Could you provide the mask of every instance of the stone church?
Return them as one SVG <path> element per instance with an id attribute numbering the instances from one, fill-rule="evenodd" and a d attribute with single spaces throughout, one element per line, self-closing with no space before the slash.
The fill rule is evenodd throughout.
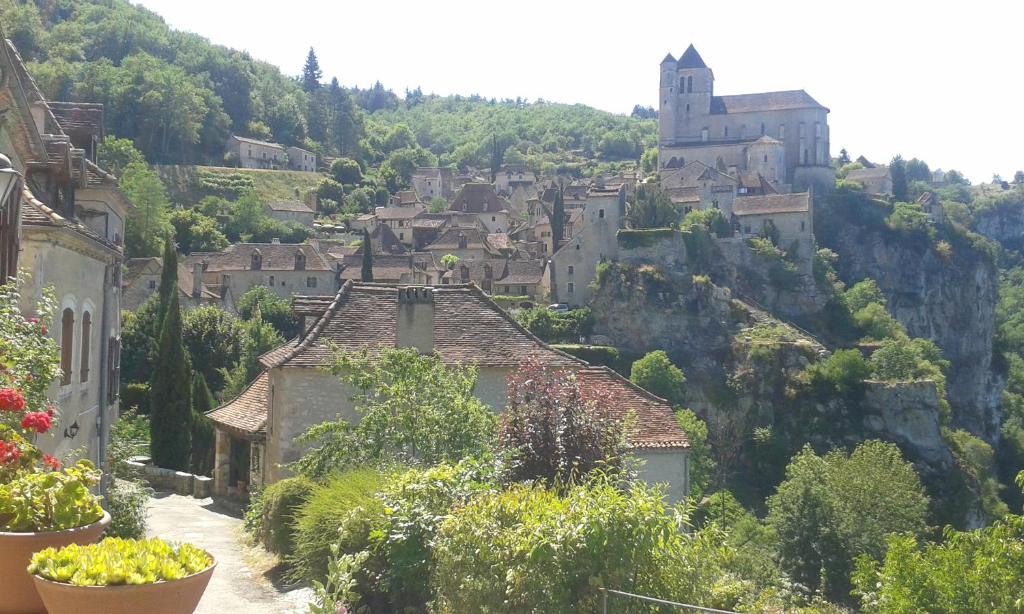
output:
<path id="1" fill-rule="evenodd" d="M 742 172 L 760 173 L 781 192 L 803 191 L 812 186 L 827 190 L 834 183 L 834 173 L 830 167 L 828 110 L 803 90 L 720 96 L 714 94 L 714 74 L 691 44 L 677 61 L 670 53 L 660 63 L 659 122 L 659 163 L 662 168 L 680 168 L 695 161 L 731 174 Z"/>

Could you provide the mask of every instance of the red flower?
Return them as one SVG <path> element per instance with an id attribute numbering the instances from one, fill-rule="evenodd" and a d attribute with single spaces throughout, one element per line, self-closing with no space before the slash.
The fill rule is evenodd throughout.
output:
<path id="1" fill-rule="evenodd" d="M 46 433 L 52 426 L 52 418 L 44 412 L 29 412 L 24 415 L 21 422 L 22 429 L 29 431 L 33 430 L 39 433 Z"/>
<path id="2" fill-rule="evenodd" d="M 23 396 L 20 391 L 12 388 L 4 388 L 0 390 L 0 411 L 19 412 L 25 410 L 25 401 Z"/>
<path id="3" fill-rule="evenodd" d="M 41 333 L 44 335 L 48 334 L 48 328 L 44 325 L 42 325 L 41 328 Z"/>
<path id="4" fill-rule="evenodd" d="M 39 319 L 35 317 L 28 317 L 26 321 L 31 324 L 35 324 L 39 323 Z"/>
<path id="5" fill-rule="evenodd" d="M 43 464 L 50 468 L 54 470 L 60 469 L 61 465 L 60 461 L 54 457 L 48 454 L 44 454 L 42 460 Z"/>
<path id="6" fill-rule="evenodd" d="M 48 405 L 46 410 L 46 414 L 52 418 L 53 416 L 54 418 L 55 413 L 54 409 L 52 405 Z"/>
<path id="7" fill-rule="evenodd" d="M 17 446 L 14 443 L 10 443 L 0 440 L 0 465 L 13 463 L 19 459 L 21 453 Z"/>

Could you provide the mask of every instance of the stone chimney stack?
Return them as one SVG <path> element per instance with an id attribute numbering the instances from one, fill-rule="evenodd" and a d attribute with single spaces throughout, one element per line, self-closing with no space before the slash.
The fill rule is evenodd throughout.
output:
<path id="1" fill-rule="evenodd" d="M 197 299 L 201 297 L 203 280 L 203 272 L 204 268 L 202 263 L 197 262 L 192 264 L 192 283 L 191 296 Z"/>
<path id="2" fill-rule="evenodd" d="M 414 348 L 422 354 L 432 353 L 434 349 L 434 306 L 433 289 L 429 287 L 408 286 L 398 288 L 398 308 L 396 332 L 396 348 Z"/>

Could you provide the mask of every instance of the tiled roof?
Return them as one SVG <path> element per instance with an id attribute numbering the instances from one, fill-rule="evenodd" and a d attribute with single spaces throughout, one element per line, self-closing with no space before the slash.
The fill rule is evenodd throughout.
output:
<path id="1" fill-rule="evenodd" d="M 448 210 L 470 213 L 494 213 L 508 210 L 508 203 L 497 195 L 492 185 L 487 183 L 467 183 L 458 191 Z"/>
<path id="2" fill-rule="evenodd" d="M 513 260 L 508 262 L 505 276 L 498 283 L 507 284 L 536 284 L 541 282 L 543 278 L 545 269 L 545 260 L 541 259 L 533 260 Z"/>
<path id="3" fill-rule="evenodd" d="M 447 230 L 437 239 L 425 248 L 432 251 L 437 250 L 480 249 L 490 252 L 494 252 L 487 240 L 487 235 L 477 228 L 468 228 L 452 227 Z M 465 237 L 465 246 L 460 248 L 460 236 Z"/>
<path id="4" fill-rule="evenodd" d="M 396 283 L 404 281 L 411 281 L 411 277 L 418 269 L 410 253 L 401 255 L 374 255 L 372 263 L 374 282 L 389 282 Z M 345 259 L 346 266 L 341 273 L 341 280 L 361 281 L 361 255 L 358 257 Z"/>
<path id="5" fill-rule="evenodd" d="M 685 434 L 676 422 L 667 402 L 638 388 L 610 369 L 590 366 L 585 362 L 549 347 L 524 329 L 474 285 L 432 287 L 434 348 L 446 364 L 470 364 L 483 367 L 515 367 L 536 359 L 544 367 L 576 372 L 585 394 L 606 393 L 612 400 L 610 409 L 614 417 L 623 418 L 630 412 L 635 416 L 634 431 L 630 438 L 635 448 L 686 449 L 689 445 Z M 378 347 L 396 347 L 399 286 L 347 282 L 303 339 L 290 342 L 262 356 L 260 362 L 268 368 L 285 367 L 319 368 L 331 360 L 330 344 L 346 351 L 368 350 L 372 353 Z M 266 415 L 244 394 L 224 408 L 237 403 L 233 417 L 234 428 L 258 428 L 257 417 Z"/>
<path id="6" fill-rule="evenodd" d="M 307 296 L 297 295 L 292 297 L 292 309 L 296 316 L 308 316 L 318 317 L 324 313 L 334 299 L 334 295 Z"/>
<path id="7" fill-rule="evenodd" d="M 704 181 L 727 182 L 736 183 L 736 179 L 729 175 L 698 161 L 693 161 L 681 167 L 676 167 L 662 172 L 662 183 L 678 182 L 678 187 L 697 187 L 699 182 Z"/>
<path id="8" fill-rule="evenodd" d="M 677 62 L 677 68 L 684 69 L 707 68 L 707 67 L 700 55 L 691 43 Z"/>
<path id="9" fill-rule="evenodd" d="M 232 138 L 236 139 L 241 142 L 256 145 L 270 147 L 282 150 L 286 149 L 281 144 L 263 141 L 255 139 L 233 135 Z"/>
<path id="10" fill-rule="evenodd" d="M 405 220 L 414 218 L 426 211 L 425 207 L 413 205 L 415 206 L 404 206 L 378 207 L 375 211 L 375 215 L 378 220 Z"/>
<path id="11" fill-rule="evenodd" d="M 723 96 L 712 97 L 711 114 L 723 114 L 815 108 L 826 109 L 804 90 L 783 91 Z"/>
<path id="12" fill-rule="evenodd" d="M 310 244 L 238 243 L 229 246 L 220 252 L 194 252 L 185 259 L 188 264 L 206 262 L 206 271 L 215 272 L 248 271 L 252 269 L 252 256 L 258 249 L 262 263 L 260 269 L 266 271 L 295 271 L 296 254 L 300 252 L 305 256 L 305 271 L 328 271 L 332 268 L 322 254 Z"/>
<path id="13" fill-rule="evenodd" d="M 102 139 L 104 134 L 103 115 L 104 108 L 102 104 L 96 103 L 68 102 L 50 101 L 47 105 L 66 134 L 92 134 Z"/>
<path id="14" fill-rule="evenodd" d="M 98 234 L 90 228 L 75 219 L 68 220 L 38 200 L 26 185 L 22 192 L 21 211 L 22 223 L 24 227 L 42 226 L 60 227 L 82 235 L 108 249 L 120 252 L 122 248 Z"/>
<path id="15" fill-rule="evenodd" d="M 659 448 L 689 448 L 690 444 L 686 435 L 678 424 L 668 402 L 647 392 L 607 367 L 596 367 L 592 366 L 576 372 L 585 398 L 599 391 L 612 399 L 609 408 L 612 417 L 621 420 L 632 414 L 634 419 L 633 430 L 629 438 L 633 447 L 642 449 Z"/>
<path id="16" fill-rule="evenodd" d="M 733 213 L 738 216 L 771 214 L 776 213 L 801 213 L 810 211 L 810 193 L 802 193 L 776 194 L 758 196 L 739 196 L 735 198 L 733 205 Z"/>
<path id="17" fill-rule="evenodd" d="M 313 213 L 313 211 L 310 207 L 303 203 L 298 201 L 284 201 L 280 202 L 271 202 L 266 205 L 272 211 L 286 212 Z"/>
<path id="18" fill-rule="evenodd" d="M 418 194 L 413 190 L 402 190 L 404 191 L 399 191 L 395 194 L 394 199 L 399 205 L 408 205 L 417 204 L 421 202 Z"/>
<path id="19" fill-rule="evenodd" d="M 207 413 L 207 417 L 217 425 L 238 433 L 251 435 L 264 434 L 268 415 L 269 390 L 269 375 L 264 372 L 259 375 L 240 395 L 233 400 Z"/>
<path id="20" fill-rule="evenodd" d="M 890 176 L 889 166 L 877 166 L 872 168 L 854 169 L 849 171 L 846 176 L 846 180 L 859 181 L 866 179 L 880 179 Z"/>
<path id="21" fill-rule="evenodd" d="M 778 190 L 767 181 L 760 172 L 754 171 L 741 171 L 739 174 L 739 186 L 749 189 L 761 190 L 768 194 L 778 193 Z"/>

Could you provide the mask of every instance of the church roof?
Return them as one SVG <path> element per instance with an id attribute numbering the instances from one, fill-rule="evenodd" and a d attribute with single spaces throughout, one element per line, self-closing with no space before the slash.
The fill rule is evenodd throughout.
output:
<path id="1" fill-rule="evenodd" d="M 673 57 L 671 53 L 668 53 L 662 61 L 661 63 L 663 64 L 668 63 L 676 63 L 676 59 Z"/>
<path id="2" fill-rule="evenodd" d="M 700 55 L 692 44 L 691 44 L 677 62 L 677 68 L 684 69 L 708 68 Z"/>
<path id="3" fill-rule="evenodd" d="M 805 90 L 782 91 L 724 96 L 716 96 L 711 99 L 711 114 L 724 114 L 816 108 L 828 109 L 815 100 Z"/>

